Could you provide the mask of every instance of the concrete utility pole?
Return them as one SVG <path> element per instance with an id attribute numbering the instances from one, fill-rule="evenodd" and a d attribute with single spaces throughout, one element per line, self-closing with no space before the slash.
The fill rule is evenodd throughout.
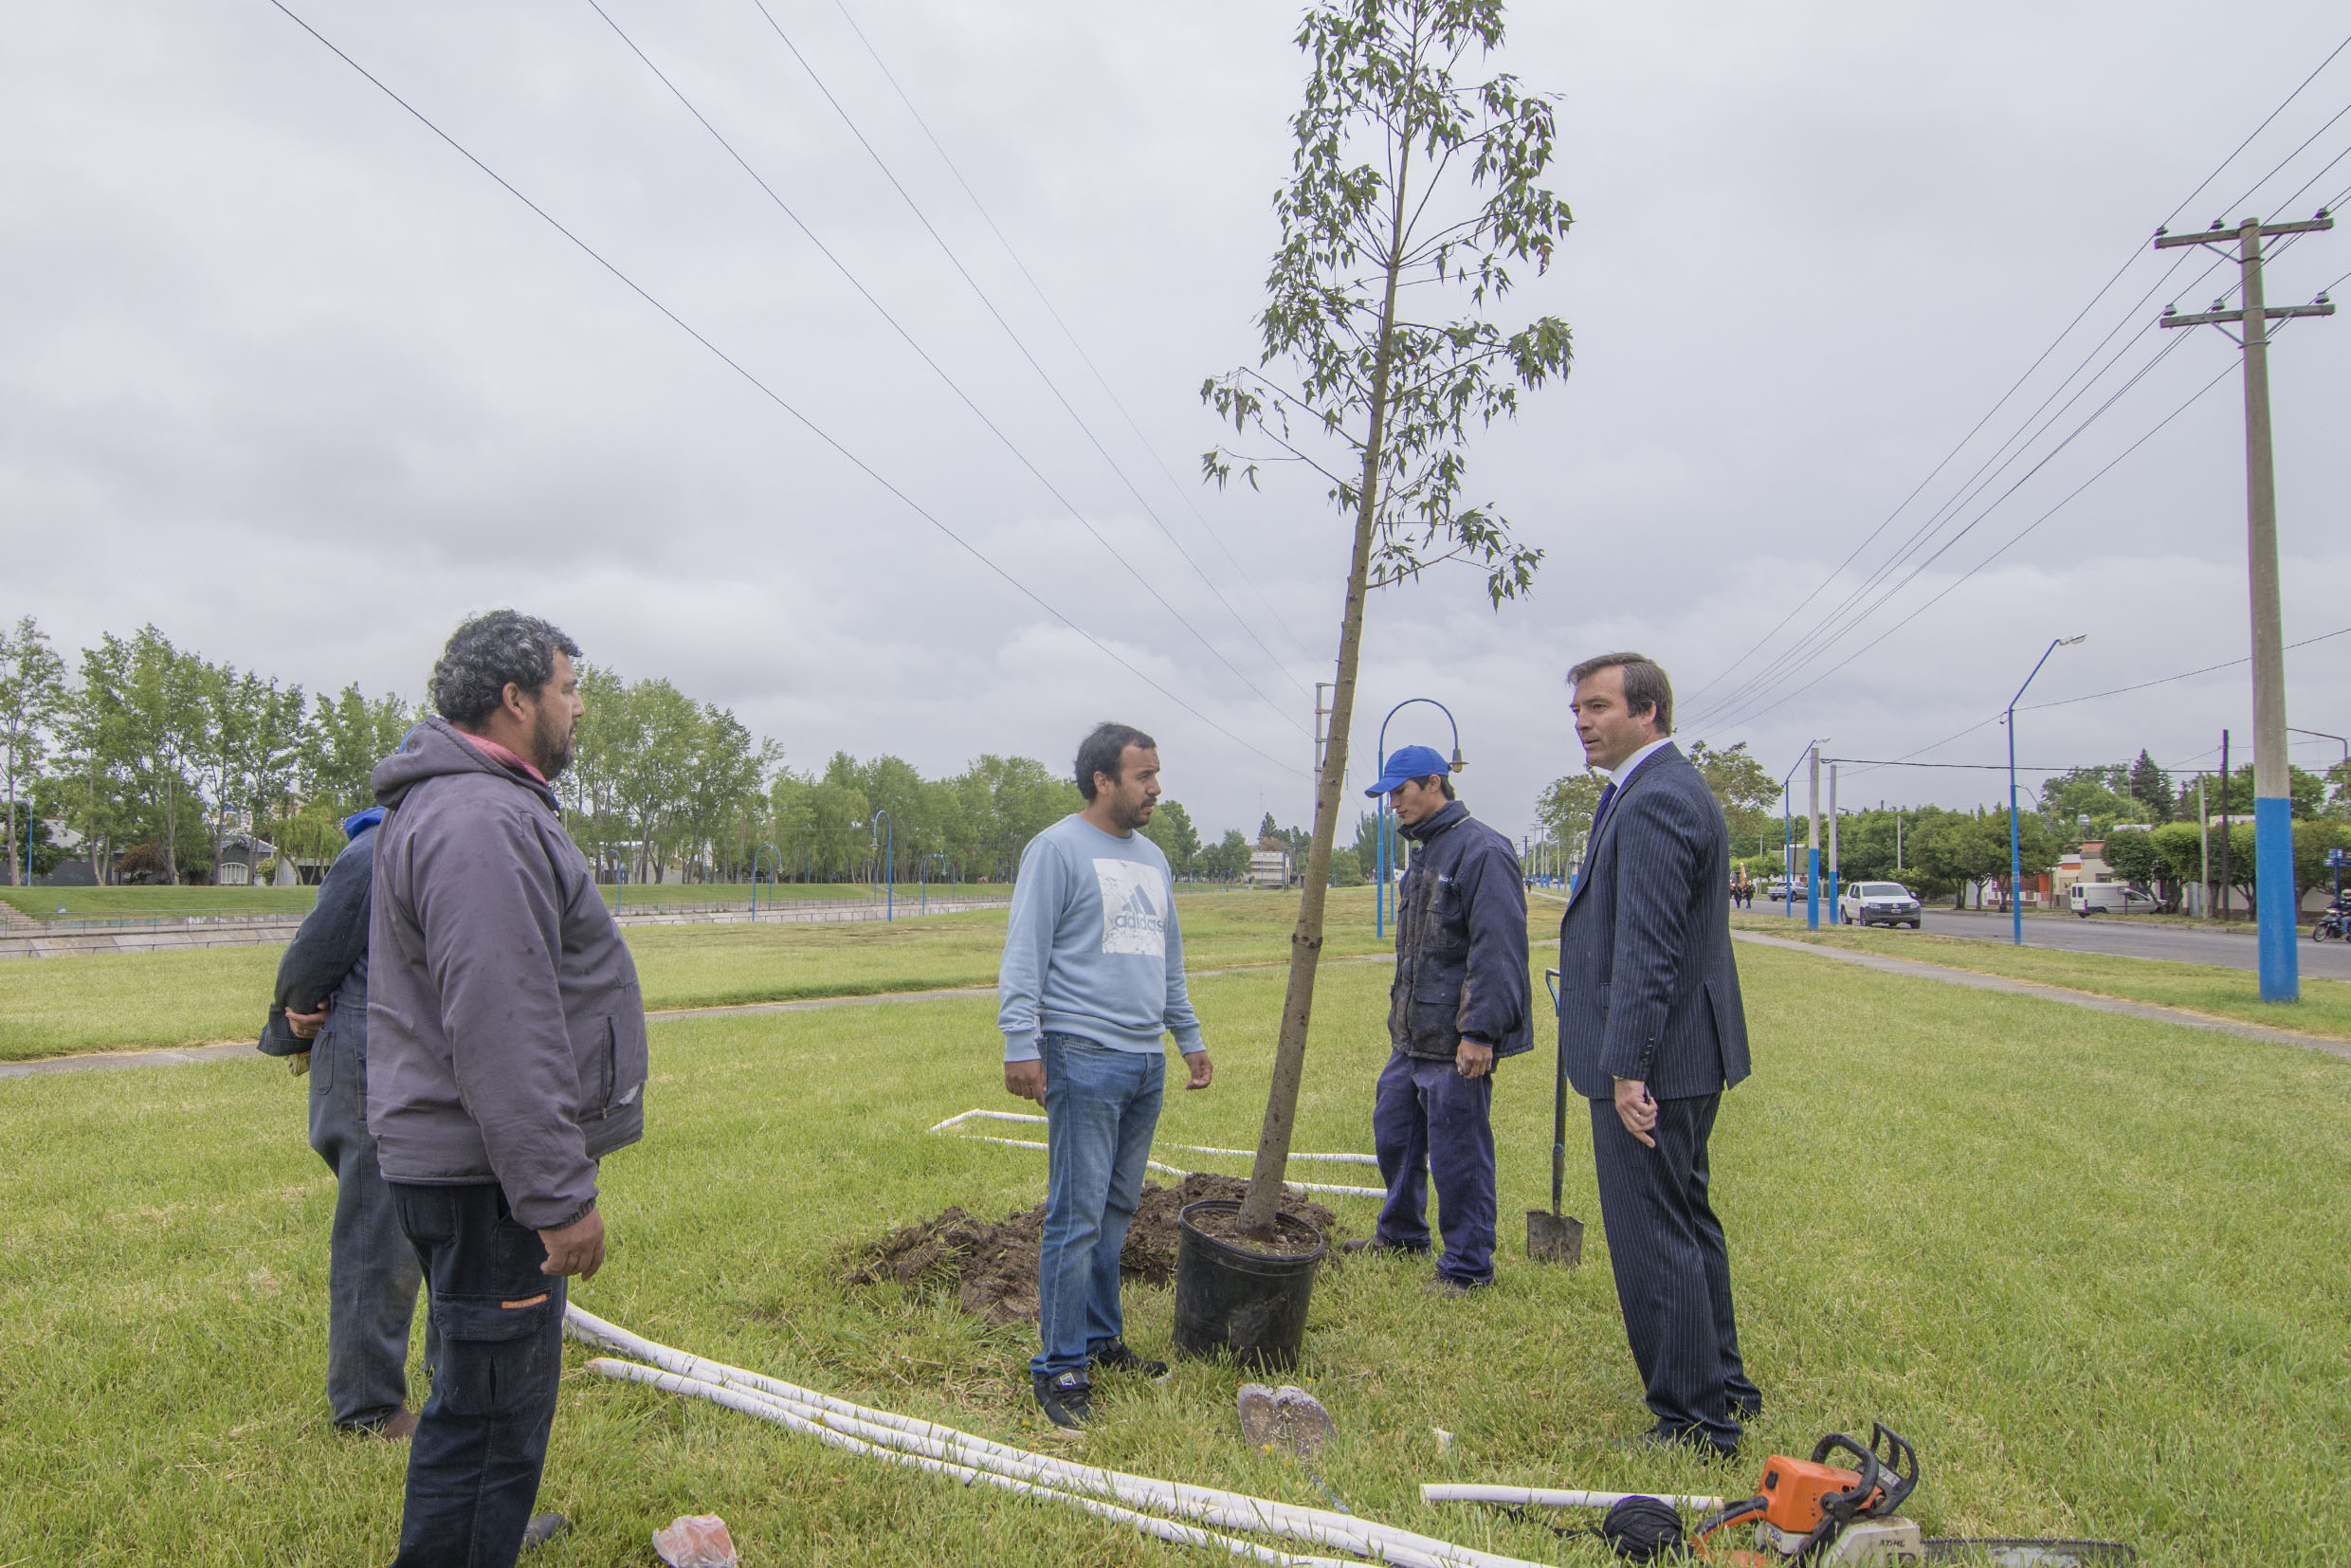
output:
<path id="1" fill-rule="evenodd" d="M 2224 728 L 2220 751 L 2220 875 L 2216 889 L 2216 920 L 2227 921 L 2231 902 L 2231 821 L 2229 802 L 2230 779 L 2230 732 Z"/>
<path id="2" fill-rule="evenodd" d="M 2199 774 L 2197 780 L 2199 829 L 2199 884 L 2206 904 L 2205 915 L 2209 918 L 2213 915 L 2210 843 L 2210 820 L 2207 801 L 2205 777 Z"/>
<path id="3" fill-rule="evenodd" d="M 1828 798 L 1829 849 L 1828 890 L 1832 924 L 1842 920 L 1838 910 L 1841 877 L 1841 862 L 1839 854 L 1837 792 L 1837 766 L 1832 762 L 1830 767 Z"/>
<path id="4" fill-rule="evenodd" d="M 1816 743 L 1809 749 L 1810 767 L 1808 817 L 1809 827 L 1808 851 L 1808 929 L 1816 931 L 1819 926 L 1820 903 L 1821 850 L 1820 819 L 1821 792 L 1820 757 Z"/>
<path id="5" fill-rule="evenodd" d="M 2272 236 L 2331 230 L 2333 218 L 2323 209 L 2312 220 L 2269 225 L 2249 217 L 2233 232 L 2218 226 L 2201 234 L 2171 235 L 2158 230 L 2156 249 L 2206 244 L 2219 249 L 2233 240 L 2242 278 L 2241 307 L 2183 316 L 2168 305 L 2160 320 L 2164 327 L 2235 323 L 2241 336 L 2232 335 L 2242 350 L 2247 427 L 2248 540 L 2255 733 L 2256 908 L 2262 998 L 2273 1002 L 2298 1001 L 2298 902 L 2295 894 L 2270 416 L 2267 365 L 2268 321 L 2307 316 L 2331 316 L 2335 306 L 2323 295 L 2306 306 L 2266 307 L 2263 289 L 2262 241 Z"/>

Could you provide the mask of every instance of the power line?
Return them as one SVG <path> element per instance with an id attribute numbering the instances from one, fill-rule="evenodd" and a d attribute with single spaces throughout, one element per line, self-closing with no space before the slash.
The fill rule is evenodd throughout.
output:
<path id="1" fill-rule="evenodd" d="M 880 473 L 533 200 L 280 0 L 269 3 L 615 279 L 793 418 L 817 439 L 1022 594 L 1147 685 L 1227 738 L 1289 773 L 1304 772 L 1268 754 L 1224 726 L 1149 676 L 1027 586 Z"/>
<path id="2" fill-rule="evenodd" d="M 1248 637 L 1302 696 L 1312 696 L 1241 615 L 1212 579 L 1189 554 L 1117 459 L 1110 452 L 890 168 L 810 61 L 781 27 L 764 0 L 751 2 L 957 273 L 1090 444 L 1188 566 Z"/>
<path id="3" fill-rule="evenodd" d="M 2027 369 L 1984 415 L 1904 501 L 1863 539 L 1842 561 L 1767 633 L 1717 675 L 1691 694 L 1687 700 L 1693 702 L 1722 681 L 1763 647 L 1837 578 L 1917 498 L 2015 394 L 2144 253 L 2143 247 L 2135 246 L 2126 260 Z M 2339 45 L 2196 186 L 2165 221 L 2166 228 L 2260 136 L 2340 54 L 2351 46 L 2351 37 Z M 2137 313 L 2135 308 L 2124 316 L 2124 321 Z M 2030 424 L 2036 411 L 2024 422 Z M 1727 704 L 1718 702 L 1718 710 Z M 2093 356 L 2098 350 L 2094 348 L 2089 352 Z"/>
<path id="4" fill-rule="evenodd" d="M 1255 581 L 1192 499 L 1192 488 L 1179 482 L 1047 293 L 844 2 L 834 1 L 848 27 L 1039 301 L 1175 492 L 1277 625 L 1281 626 L 1303 658 L 1315 660 L 1295 629 L 1257 586 Z"/>
<path id="5" fill-rule="evenodd" d="M 1267 696 L 1145 577 L 990 417 L 822 240 L 604 9 L 598 0 L 586 1 L 630 50 L 808 239 L 988 430 L 1071 516 L 1171 616 L 1252 693 L 1303 733 L 1309 733 L 1287 708 Z"/>

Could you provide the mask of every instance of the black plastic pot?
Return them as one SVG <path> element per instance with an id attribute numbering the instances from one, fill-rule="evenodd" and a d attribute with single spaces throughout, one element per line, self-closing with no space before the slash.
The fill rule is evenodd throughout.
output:
<path id="1" fill-rule="evenodd" d="M 1218 1240 L 1196 1230 L 1194 1216 L 1210 1212 L 1233 1212 L 1241 1206 L 1236 1200 L 1213 1199 L 1190 1204 L 1181 1212 L 1175 1287 L 1173 1344 L 1181 1355 L 1205 1358 L 1228 1350 L 1246 1365 L 1277 1372 L 1294 1365 L 1302 1348 L 1312 1285 L 1328 1243 L 1301 1222 L 1284 1217 L 1278 1226 L 1283 1234 L 1312 1238 L 1311 1250 L 1293 1256 L 1267 1256 Z"/>

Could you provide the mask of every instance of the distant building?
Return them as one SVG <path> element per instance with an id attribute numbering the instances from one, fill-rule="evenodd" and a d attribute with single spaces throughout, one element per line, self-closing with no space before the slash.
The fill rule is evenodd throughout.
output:
<path id="1" fill-rule="evenodd" d="M 1262 841 L 1251 854 L 1247 881 L 1250 885 L 1273 888 L 1285 888 L 1292 885 L 1292 858 L 1286 846 L 1270 841 Z"/>

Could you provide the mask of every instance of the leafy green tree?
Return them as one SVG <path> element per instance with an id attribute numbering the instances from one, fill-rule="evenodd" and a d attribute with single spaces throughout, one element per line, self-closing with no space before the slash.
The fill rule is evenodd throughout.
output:
<path id="1" fill-rule="evenodd" d="M 1172 798 L 1162 797 L 1156 805 L 1152 818 L 1143 831 L 1160 849 L 1179 876 L 1191 869 L 1201 847 L 1198 832 L 1185 808 Z"/>
<path id="2" fill-rule="evenodd" d="M 2208 785 L 2208 811 L 2216 816 L 2225 810 L 2233 817 L 2251 821 L 2255 799 L 2254 765 L 2248 763 L 2236 769 L 2228 780 L 2225 793 L 2216 780 Z M 2317 817 L 2327 803 L 2327 778 L 2289 764 L 2289 793 L 2291 815 L 2296 821 Z"/>
<path id="3" fill-rule="evenodd" d="M 24 616 L 11 630 L 0 629 L 0 797 L 7 801 L 5 849 L 9 883 L 23 885 L 27 857 L 19 847 L 46 844 L 46 826 L 26 813 L 32 792 L 43 775 L 44 761 L 67 704 L 64 662 L 32 616 Z"/>
<path id="4" fill-rule="evenodd" d="M 1542 791 L 1536 803 L 1537 819 L 1547 836 L 1573 850 L 1579 837 L 1589 831 L 1604 784 L 1598 775 L 1589 773 L 1576 773 L 1555 780 Z"/>
<path id="5" fill-rule="evenodd" d="M 1248 871 L 1253 845 L 1238 829 L 1229 829 L 1214 848 L 1202 851 L 1203 866 L 1212 875 L 1226 881 L 1236 881 Z"/>
<path id="6" fill-rule="evenodd" d="M 2159 825 L 2171 821 L 2178 812 L 2175 794 L 2168 774 L 2154 762 L 2148 752 L 2143 749 L 2131 766 L 2128 776 L 2128 794 L 2147 811 L 2147 820 Z"/>
<path id="7" fill-rule="evenodd" d="M 1334 849 L 1331 861 L 1330 885 L 1340 887 L 1358 885 L 1365 880 L 1355 852 L 1352 848 Z"/>
<path id="8" fill-rule="evenodd" d="M 1723 812 L 1731 842 L 1735 847 L 1757 841 L 1779 799 L 1779 785 L 1741 741 L 1722 751 L 1710 748 L 1702 740 L 1695 740 L 1687 748 L 1688 758 L 1705 779 Z"/>
<path id="9" fill-rule="evenodd" d="M 1508 333 L 1477 314 L 1510 289 L 1514 264 L 1543 270 L 1572 223 L 1568 207 L 1540 183 L 1555 151 L 1552 102 L 1504 74 L 1472 83 L 1454 73 L 1504 42 L 1503 0 L 1317 0 L 1304 16 L 1297 42 L 1310 62 L 1290 177 L 1274 201 L 1283 234 L 1267 283 L 1260 363 L 1208 381 L 1202 396 L 1243 435 L 1268 442 L 1275 461 L 1304 463 L 1327 482 L 1330 501 L 1353 525 L 1330 725 L 1264 1124 L 1242 1219 L 1248 1233 L 1271 1236 L 1303 1071 L 1369 587 L 1406 581 L 1443 562 L 1464 562 L 1483 571 L 1495 606 L 1528 589 L 1541 553 L 1518 541 L 1496 510 L 1461 503 L 1471 428 L 1515 416 L 1519 392 L 1567 373 L 1572 350 L 1567 324 L 1549 316 Z M 1219 447 L 1203 461 L 1220 483 L 1240 465 L 1254 483 L 1257 462 Z"/>

